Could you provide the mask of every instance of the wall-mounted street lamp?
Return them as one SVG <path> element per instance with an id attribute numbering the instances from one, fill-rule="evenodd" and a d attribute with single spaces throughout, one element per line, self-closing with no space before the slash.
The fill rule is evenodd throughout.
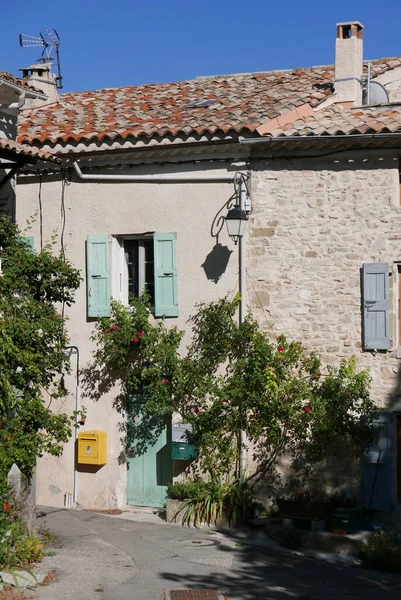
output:
<path id="1" fill-rule="evenodd" d="M 225 218 L 228 232 L 229 235 L 233 240 L 236 246 L 239 239 L 243 237 L 245 232 L 248 220 L 248 217 L 244 210 L 238 205 L 236 205 L 229 210 Z"/>

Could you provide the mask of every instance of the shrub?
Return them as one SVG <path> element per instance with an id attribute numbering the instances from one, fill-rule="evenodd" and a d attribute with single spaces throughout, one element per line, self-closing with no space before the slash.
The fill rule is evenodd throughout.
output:
<path id="1" fill-rule="evenodd" d="M 192 339 L 184 354 L 179 351 L 184 332 L 152 320 L 146 298 L 134 299 L 130 308 L 113 301 L 111 317 L 102 319 L 97 323 L 93 339 L 97 346 L 86 382 L 87 394 L 96 398 L 119 383 L 123 391 L 115 400 L 116 407 L 135 416 L 135 412 L 129 404 L 129 398 L 142 399 L 141 412 L 149 417 L 170 418 L 175 413 L 181 414 L 182 422 L 192 425 L 192 442 L 197 449 L 196 472 L 206 474 L 210 481 L 224 479 L 227 473 L 239 475 L 242 438 L 239 432 L 244 431 L 247 445 L 252 448 L 254 471 L 248 474 L 249 485 L 256 488 L 260 482 L 278 481 L 277 461 L 284 456 L 291 458 L 293 466 L 309 474 L 314 466 L 333 456 L 337 456 L 347 442 L 356 456 L 360 456 L 365 444 L 374 441 L 376 433 L 375 420 L 376 410 L 369 396 L 370 377 L 367 371 L 358 372 L 355 357 L 342 361 L 339 366 L 324 366 L 317 352 L 310 352 L 299 343 L 282 336 L 273 342 L 249 313 L 239 326 L 235 314 L 240 300 L 237 296 L 233 301 L 222 299 L 212 303 L 199 305 L 189 324 L 192 329 Z M 132 439 L 141 448 L 141 432 L 131 424 L 132 419 L 127 420 L 126 433 L 127 444 L 126 452 L 130 451 Z"/>
<path id="2" fill-rule="evenodd" d="M 253 503 L 253 497 L 245 478 L 236 478 L 224 483 L 215 480 L 205 481 L 200 479 L 177 482 L 168 486 L 167 494 L 169 498 L 182 501 L 177 513 L 184 512 L 182 524 L 199 526 L 201 523 L 216 524 L 217 520 L 222 517 L 223 511 L 226 511 L 231 524 L 235 525 L 245 519 Z"/>
<path id="3" fill-rule="evenodd" d="M 392 532 L 378 531 L 373 534 L 369 541 L 365 542 L 361 548 L 360 555 L 363 566 L 380 570 L 384 570 L 399 573 L 401 573 L 401 540 L 396 532 Z"/>

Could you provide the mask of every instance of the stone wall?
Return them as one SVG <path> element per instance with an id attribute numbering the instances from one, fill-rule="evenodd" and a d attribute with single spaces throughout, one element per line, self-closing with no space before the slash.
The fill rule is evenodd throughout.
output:
<path id="1" fill-rule="evenodd" d="M 381 406 L 393 409 L 398 405 L 398 382 L 401 351 L 398 333 L 398 274 L 396 261 L 401 261 L 401 216 L 398 159 L 392 156 L 381 158 L 362 158 L 351 160 L 261 160 L 256 163 L 252 185 L 253 206 L 247 252 L 248 292 L 252 308 L 265 329 L 274 336 L 283 333 L 302 342 L 309 348 L 317 349 L 326 363 L 338 364 L 341 359 L 357 355 L 359 368 L 370 368 L 373 398 Z M 363 263 L 387 261 L 390 265 L 390 288 L 392 349 L 388 352 L 363 352 L 362 347 L 360 270 Z"/>

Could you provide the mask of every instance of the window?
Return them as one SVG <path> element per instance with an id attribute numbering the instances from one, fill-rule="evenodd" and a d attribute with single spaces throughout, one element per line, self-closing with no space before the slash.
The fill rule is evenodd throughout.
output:
<path id="1" fill-rule="evenodd" d="M 139 296 L 146 288 L 149 292 L 155 317 L 178 317 L 177 267 L 176 260 L 176 233 L 155 233 L 144 235 L 116 236 L 89 236 L 87 240 L 87 295 L 88 317 L 102 317 L 110 315 L 110 297 L 118 300 L 124 304 L 128 304 L 130 295 Z"/>
<path id="2" fill-rule="evenodd" d="M 154 261 L 154 242 L 153 235 L 145 238 L 113 238 L 112 242 L 113 246 L 113 273 L 112 294 L 113 298 L 120 300 L 123 304 L 128 304 L 130 296 L 138 297 L 143 293 L 145 289 L 148 291 L 152 306 L 154 306 L 155 296 Z"/>

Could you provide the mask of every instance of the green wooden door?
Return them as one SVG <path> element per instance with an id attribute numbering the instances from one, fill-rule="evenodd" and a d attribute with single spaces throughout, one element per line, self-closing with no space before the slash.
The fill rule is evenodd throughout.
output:
<path id="1" fill-rule="evenodd" d="M 171 482 L 172 463 L 171 454 L 171 426 L 164 417 L 151 417 L 142 413 L 140 400 L 134 400 L 129 403 L 127 414 L 127 435 L 130 448 L 127 463 L 128 470 L 127 477 L 127 504 L 140 506 L 161 507 L 165 506 L 167 484 Z"/>

